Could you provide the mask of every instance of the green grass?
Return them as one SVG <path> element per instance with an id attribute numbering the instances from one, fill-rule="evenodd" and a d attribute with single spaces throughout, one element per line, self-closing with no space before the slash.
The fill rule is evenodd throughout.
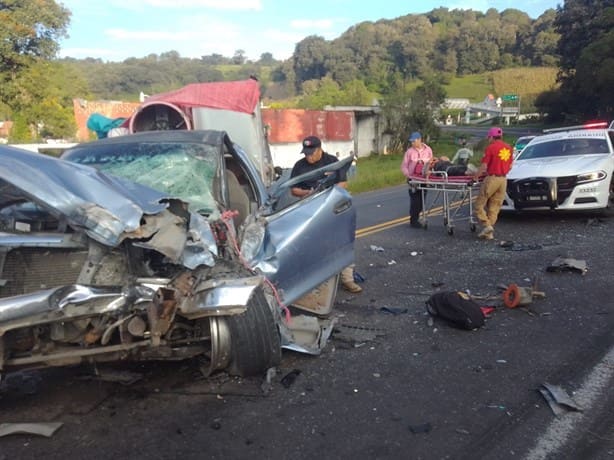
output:
<path id="1" fill-rule="evenodd" d="M 466 98 L 473 102 L 477 102 L 481 101 L 489 94 L 493 92 L 493 83 L 491 73 L 485 73 L 483 74 L 470 75 L 452 78 L 449 84 L 444 86 L 448 97 L 453 98 Z"/>

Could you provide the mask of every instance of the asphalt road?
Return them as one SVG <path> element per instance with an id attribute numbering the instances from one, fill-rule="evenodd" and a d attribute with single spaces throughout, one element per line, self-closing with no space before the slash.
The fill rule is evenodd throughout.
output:
<path id="1" fill-rule="evenodd" d="M 557 215 L 503 216 L 497 225 L 495 241 L 479 241 L 466 222 L 459 220 L 453 236 L 448 236 L 440 216 L 430 216 L 428 230 L 411 229 L 403 220 L 407 206 L 407 192 L 403 187 L 355 197 L 361 229 L 392 220 L 392 224 L 360 231 L 356 243 L 357 272 L 365 278 L 363 294 L 353 296 L 340 291 L 334 313 L 339 322 L 323 354 L 314 358 L 285 351 L 282 364 L 268 386 L 262 378 L 237 379 L 221 374 L 208 379 L 200 377 L 195 363 L 125 366 L 118 370 L 138 373 L 141 379 L 127 386 L 89 377 L 83 368 L 56 370 L 19 382 L 0 394 L 0 422 L 55 421 L 64 424 L 50 439 L 27 435 L 0 438 L 0 459 L 72 458 L 297 459 L 606 459 L 614 458 L 614 396 L 611 390 L 614 371 L 614 313 L 611 290 L 614 266 L 612 243 L 614 220 L 586 215 Z M 481 299 L 480 305 L 497 307 L 479 331 L 457 330 L 439 321 L 429 322 L 423 304 L 430 294 L 443 290 L 467 290 Z M 537 279 L 545 297 L 521 308 L 502 308 L 498 286 L 513 283 L 528 287 Z M 558 418 L 537 390 L 544 382 L 561 387 L 583 408 L 581 412 L 564 411 Z M 586 261 L 589 270 L 585 274 L 572 270 L 546 271 L 557 257 Z M 281 379 L 295 369 L 295 379 Z M 117 368 L 109 375 L 118 376 Z"/>

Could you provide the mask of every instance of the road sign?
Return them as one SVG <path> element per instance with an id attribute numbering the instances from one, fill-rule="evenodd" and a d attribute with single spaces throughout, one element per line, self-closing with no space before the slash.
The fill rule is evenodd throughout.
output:
<path id="1" fill-rule="evenodd" d="M 502 100 L 505 101 L 517 101 L 518 99 L 518 95 L 516 94 L 505 94 L 502 96 Z"/>

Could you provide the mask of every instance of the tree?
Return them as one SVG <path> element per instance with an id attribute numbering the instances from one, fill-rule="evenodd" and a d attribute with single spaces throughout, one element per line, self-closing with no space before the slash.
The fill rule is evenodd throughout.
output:
<path id="1" fill-rule="evenodd" d="M 232 63 L 236 65 L 241 65 L 245 63 L 246 62 L 245 51 L 241 49 L 237 49 L 239 50 L 236 50 L 232 58 Z"/>
<path id="2" fill-rule="evenodd" d="M 561 97 L 558 102 L 564 101 L 565 106 L 559 117 L 592 118 L 597 115 L 612 117 L 613 113 L 611 90 L 612 48 L 613 40 L 611 32 L 614 28 L 614 5 L 612 0 L 567 0 L 563 7 L 559 7 L 555 23 L 557 31 L 561 35 L 558 47 L 561 63 L 559 76 Z"/>
<path id="3" fill-rule="evenodd" d="M 329 72 L 325 65 L 325 60 L 328 54 L 328 45 L 325 39 L 319 36 L 308 36 L 296 45 L 292 60 L 294 73 L 296 77 L 296 84 L 299 89 L 304 81 L 322 79 Z"/>
<path id="4" fill-rule="evenodd" d="M 394 77 L 390 93 L 384 99 L 382 105 L 382 112 L 386 125 L 385 132 L 390 135 L 389 149 L 393 152 L 402 152 L 407 146 L 408 134 L 413 131 L 420 131 L 425 140 L 438 135 L 439 129 L 434 122 L 434 114 L 445 97 L 445 92 L 439 83 L 434 79 L 430 78 L 414 90 L 410 91 L 398 72 Z"/>
<path id="5" fill-rule="evenodd" d="M 72 99 L 78 95 L 87 96 L 86 82 L 69 66 L 56 62 L 50 62 L 40 61 L 21 72 L 15 81 L 16 85 L 20 90 L 13 103 L 14 111 L 19 114 L 18 120 L 28 126 L 30 130 L 23 130 L 16 138 L 27 141 L 49 138 L 73 138 L 76 131 Z M 66 86 L 65 81 L 70 81 L 72 85 Z M 29 132 L 29 138 L 24 138 Z"/>
<path id="6" fill-rule="evenodd" d="M 260 59 L 256 62 L 260 65 L 267 66 L 271 66 L 276 64 L 277 62 L 274 58 L 272 54 L 273 53 L 267 52 L 260 54 Z"/>
<path id="7" fill-rule="evenodd" d="M 610 118 L 614 113 L 614 94 L 612 90 L 614 86 L 614 56 L 612 52 L 614 48 L 614 31 L 610 31 L 599 39 L 587 46 L 580 55 L 575 76 L 575 88 L 577 89 L 579 109 L 582 113 L 589 115 L 593 114 L 598 117 Z"/>
<path id="8" fill-rule="evenodd" d="M 23 93 L 23 88 L 19 88 L 17 81 L 20 74 L 38 61 L 50 59 L 56 56 L 59 46 L 59 39 L 65 37 L 71 13 L 63 6 L 52 0 L 5 0 L 0 3 L 0 68 L 0 102 L 12 108 L 12 102 L 17 94 Z"/>

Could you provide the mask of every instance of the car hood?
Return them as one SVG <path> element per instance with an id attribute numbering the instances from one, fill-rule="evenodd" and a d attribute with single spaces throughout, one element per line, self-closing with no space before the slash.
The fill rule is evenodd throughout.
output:
<path id="1" fill-rule="evenodd" d="M 570 176 L 590 172 L 604 168 L 604 160 L 607 159 L 607 155 L 596 155 L 585 155 L 561 157 L 548 157 L 522 160 L 521 158 L 515 161 L 511 170 L 508 175 L 508 179 L 518 179 L 530 177 L 555 177 Z"/>
<path id="2" fill-rule="evenodd" d="M 59 218 L 64 218 L 73 229 L 83 231 L 91 238 L 107 246 L 114 247 L 126 239 L 140 240 L 137 245 L 159 251 L 175 262 L 181 263 L 190 269 L 202 264 L 213 265 L 213 256 L 216 252 L 215 240 L 205 219 L 197 214 L 187 212 L 185 203 L 147 187 L 116 177 L 107 175 L 92 168 L 15 148 L 4 147 L 0 155 L 0 207 L 4 207 L 29 200 Z"/>

